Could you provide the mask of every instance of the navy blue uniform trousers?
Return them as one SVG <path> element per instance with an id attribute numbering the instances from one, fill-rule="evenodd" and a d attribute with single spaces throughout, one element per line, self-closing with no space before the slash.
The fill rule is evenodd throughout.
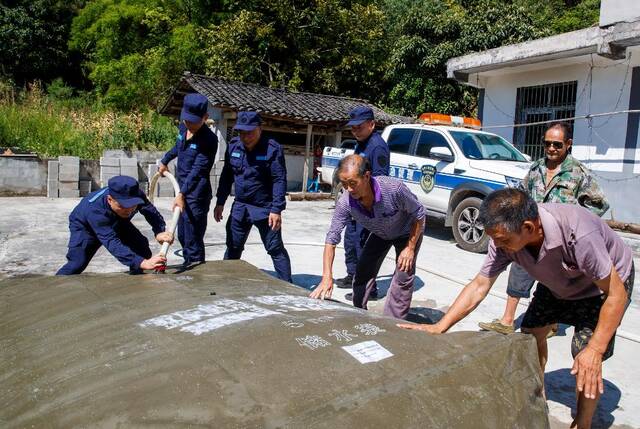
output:
<path id="1" fill-rule="evenodd" d="M 352 219 L 346 226 L 344 238 L 345 258 L 345 262 L 347 269 L 347 273 L 353 277 L 355 277 L 356 270 L 358 262 L 362 255 L 364 246 L 371 233 L 359 223 Z M 374 280 L 371 290 L 372 292 L 377 293 L 377 284 Z"/>
<path id="2" fill-rule="evenodd" d="M 268 218 L 254 221 L 250 218 L 246 210 L 241 218 L 230 215 L 226 225 L 226 241 L 227 249 L 224 256 L 224 260 L 240 259 L 247 239 L 253 224 L 258 228 L 261 239 L 267 252 L 272 259 L 278 278 L 290 283 L 292 282 L 290 258 L 284 246 L 282 239 L 281 230 L 273 231 L 268 224 Z"/>
<path id="3" fill-rule="evenodd" d="M 357 263 L 360 258 L 365 243 L 369 235 L 369 231 L 365 229 L 362 225 L 358 224 L 355 220 L 351 219 L 351 221 L 346 225 L 344 238 L 345 256 L 345 261 L 347 269 L 347 273 L 353 276 L 356 271 Z"/>
<path id="4" fill-rule="evenodd" d="M 177 229 L 178 239 L 182 246 L 183 256 L 185 263 L 192 263 L 205 261 L 205 250 L 204 237 L 207 227 L 207 217 L 210 206 L 210 199 L 187 200 L 185 203 L 185 209 L 179 218 Z"/>
<path id="5" fill-rule="evenodd" d="M 84 229 L 80 229 L 71 231 L 68 251 L 66 257 L 68 261 L 64 266 L 59 269 L 56 275 L 72 275 L 82 273 L 86 268 L 97 251 L 102 245 L 96 236 L 91 232 Z M 149 245 L 148 239 L 129 221 L 120 221 L 116 227 L 116 233 L 121 242 L 135 253 L 146 259 L 151 258 L 152 254 Z M 131 273 L 141 273 L 143 270 L 130 270 Z"/>

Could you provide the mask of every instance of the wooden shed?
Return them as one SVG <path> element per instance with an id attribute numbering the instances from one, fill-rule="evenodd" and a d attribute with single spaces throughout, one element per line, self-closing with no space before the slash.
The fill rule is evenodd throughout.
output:
<path id="1" fill-rule="evenodd" d="M 239 110 L 259 111 L 263 119 L 263 132 L 283 145 L 287 162 L 289 190 L 305 190 L 307 181 L 314 176 L 314 153 L 318 164 L 317 154 L 326 146 L 338 146 L 344 138 L 351 138 L 351 134 L 345 127 L 349 111 L 360 104 L 372 107 L 379 128 L 395 123 L 412 122 L 412 118 L 389 114 L 364 100 L 335 96 L 303 92 L 296 92 L 185 72 L 166 102 L 160 109 L 160 113 L 178 119 L 184 95 L 191 92 L 199 92 L 209 99 L 209 116 L 213 121 L 212 126 L 219 138 L 218 161 L 222 162 L 227 143 L 233 136 L 233 128 Z"/>

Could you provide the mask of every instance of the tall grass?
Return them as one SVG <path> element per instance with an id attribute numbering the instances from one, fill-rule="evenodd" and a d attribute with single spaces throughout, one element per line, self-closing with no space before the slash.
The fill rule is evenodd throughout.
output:
<path id="1" fill-rule="evenodd" d="M 124 113 L 98 107 L 95 103 L 78 98 L 74 99 L 61 99 L 46 94 L 38 84 L 31 85 L 27 90 L 17 93 L 9 85 L 0 83 L 0 146 L 14 147 L 36 153 L 43 157 L 55 157 L 61 155 L 73 155 L 88 159 L 98 159 L 105 149 L 120 149 L 163 150 L 169 148 L 175 141 L 176 129 L 171 120 L 149 110 Z"/>

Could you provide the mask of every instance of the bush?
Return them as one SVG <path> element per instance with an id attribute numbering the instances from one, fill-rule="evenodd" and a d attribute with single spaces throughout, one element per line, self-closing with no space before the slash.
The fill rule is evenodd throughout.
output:
<path id="1" fill-rule="evenodd" d="M 87 98 L 59 99 L 68 93 L 61 81 L 48 87 L 57 95 L 45 95 L 39 84 L 32 84 L 29 89 L 18 93 L 8 90 L 6 83 L 0 85 L 0 146 L 16 147 L 20 149 L 37 153 L 44 157 L 56 157 L 60 155 L 73 155 L 88 159 L 98 159 L 105 149 L 120 149 L 161 150 L 168 149 L 174 142 L 176 130 L 170 119 L 159 115 L 154 111 L 123 113 L 105 109 L 89 103 Z"/>

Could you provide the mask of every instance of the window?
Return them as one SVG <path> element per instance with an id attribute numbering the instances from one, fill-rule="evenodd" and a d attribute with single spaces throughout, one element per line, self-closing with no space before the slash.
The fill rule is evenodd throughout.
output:
<path id="1" fill-rule="evenodd" d="M 422 130 L 419 137 L 416 150 L 416 156 L 428 158 L 431 148 L 436 147 L 445 147 L 449 148 L 445 138 L 440 134 L 436 132 L 432 131 Z"/>
<path id="2" fill-rule="evenodd" d="M 489 159 L 496 160 L 519 161 L 526 162 L 527 160 L 510 144 L 505 140 L 498 136 L 489 134 L 458 131 L 451 131 L 450 133 L 456 143 L 467 159 Z"/>
<path id="3" fill-rule="evenodd" d="M 546 85 L 523 87 L 517 89 L 515 120 L 517 124 L 522 124 L 555 120 L 561 120 L 574 116 L 575 112 L 577 85 L 577 81 L 566 82 Z M 514 128 L 514 143 L 520 150 L 529 155 L 535 160 L 544 157 L 544 148 L 541 140 L 548 124 L 541 124 L 531 126 Z M 572 128 L 573 121 L 569 121 Z"/>
<path id="4" fill-rule="evenodd" d="M 391 131 L 387 142 L 390 152 L 405 154 L 408 154 L 415 133 L 415 129 L 400 128 L 396 128 Z"/>
<path id="5" fill-rule="evenodd" d="M 354 149 L 356 145 L 356 140 L 352 139 L 346 139 L 348 140 L 343 140 L 340 145 L 340 148 L 347 149 Z"/>

